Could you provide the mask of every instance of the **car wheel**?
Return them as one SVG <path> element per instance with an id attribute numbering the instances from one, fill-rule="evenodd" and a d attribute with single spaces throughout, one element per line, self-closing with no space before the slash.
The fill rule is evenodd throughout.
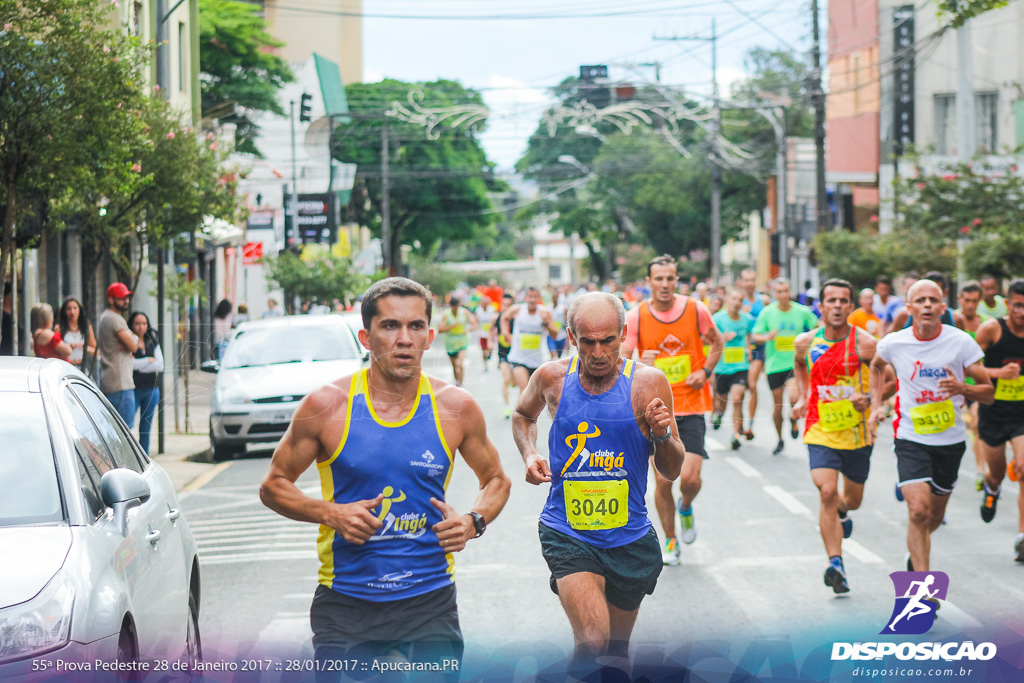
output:
<path id="1" fill-rule="evenodd" d="M 194 671 L 198 669 L 198 665 L 202 662 L 202 649 L 200 631 L 199 632 L 198 610 L 194 596 L 190 594 L 188 601 L 188 619 L 184 655 L 186 665 L 190 671 Z"/>
<path id="2" fill-rule="evenodd" d="M 211 431 L 210 440 L 212 461 L 223 461 L 232 460 L 237 458 L 245 453 L 245 449 L 244 445 L 241 446 L 224 444 L 215 440 Z"/>
<path id="3" fill-rule="evenodd" d="M 139 657 L 138 649 L 134 635 L 129 624 L 125 623 L 122 627 L 118 640 L 117 653 L 117 660 L 122 663 L 134 663 L 138 661 Z M 124 681 L 136 681 L 138 678 L 138 673 L 130 670 L 123 672 L 118 672 L 117 679 Z"/>

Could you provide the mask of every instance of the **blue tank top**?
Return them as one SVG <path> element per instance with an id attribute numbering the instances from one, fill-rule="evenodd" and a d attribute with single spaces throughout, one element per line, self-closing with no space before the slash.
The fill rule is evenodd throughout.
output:
<path id="1" fill-rule="evenodd" d="M 549 435 L 549 463 L 551 470 L 551 485 L 545 506 L 540 516 L 541 524 L 600 548 L 618 547 L 641 539 L 651 527 L 645 502 L 651 441 L 641 433 L 632 408 L 631 391 L 634 361 L 624 361 L 622 371 L 613 387 L 600 395 L 589 394 L 580 386 L 577 356 L 568 365 L 560 401 Z"/>
<path id="2" fill-rule="evenodd" d="M 351 544 L 332 528 L 321 525 L 318 540 L 318 554 L 321 561 L 318 582 L 345 595 L 378 602 L 392 601 L 428 593 L 453 583 L 454 559 L 451 553 L 445 553 L 431 527 L 444 517 L 430 502 L 431 497 L 444 500 L 454 461 L 441 430 L 434 394 L 427 376 L 422 374 L 417 396 L 409 415 L 399 422 L 386 422 L 377 418 L 368 394 L 367 369 L 354 374 L 349 394 L 345 435 L 331 459 L 318 464 L 323 498 L 336 504 L 373 499 L 383 492 L 385 498 L 380 506 L 370 511 L 382 521 L 382 527 L 363 545 Z"/>

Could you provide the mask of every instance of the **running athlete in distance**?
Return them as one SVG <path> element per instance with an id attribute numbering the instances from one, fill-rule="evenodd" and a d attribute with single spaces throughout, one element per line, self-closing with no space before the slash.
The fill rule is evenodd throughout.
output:
<path id="1" fill-rule="evenodd" d="M 463 550 L 470 539 L 480 536 L 506 503 L 511 485 L 500 464 L 498 452 L 487 436 L 484 415 L 468 392 L 423 374 L 421 358 L 435 337 L 430 325 L 431 296 L 423 286 L 404 278 L 387 278 L 372 285 L 362 297 L 363 330 L 358 333 L 361 343 L 370 350 L 370 367 L 311 392 L 302 402 L 276 450 L 259 493 L 264 504 L 287 518 L 320 524 L 318 547 L 321 566 L 310 615 L 317 660 L 344 659 L 350 647 L 360 643 L 376 656 L 397 654 L 412 662 L 460 658 L 463 648 L 453 576 L 455 552 Z M 461 514 L 444 500 L 457 451 L 477 476 L 481 490 L 470 511 Z M 308 497 L 295 482 L 314 462 L 319 472 L 323 499 Z M 377 651 L 369 643 L 384 643 Z"/>
<path id="2" fill-rule="evenodd" d="M 792 411 L 792 419 L 805 418 L 804 442 L 807 446 L 812 477 L 820 496 L 819 528 L 829 561 L 824 577 L 825 584 L 838 594 L 850 591 L 842 558 L 842 540 L 852 535 L 853 521 L 847 513 L 860 507 L 870 467 L 872 440 L 866 425 L 870 405 L 869 366 L 874 356 L 876 340 L 869 332 L 848 322 L 853 306 L 853 286 L 845 280 L 833 279 L 822 284 L 820 301 L 824 327 L 798 335 L 795 344 L 795 373 L 801 396 Z"/>
<path id="3" fill-rule="evenodd" d="M 619 299 L 608 293 L 587 293 L 574 299 L 567 314 L 569 340 L 578 350 L 578 357 L 548 362 L 537 371 L 518 403 L 513 419 L 513 435 L 526 465 L 526 481 L 534 485 L 551 482 L 547 500 L 540 517 L 539 532 L 543 554 L 551 573 L 550 586 L 558 595 L 572 627 L 575 643 L 572 676 L 581 680 L 602 656 L 625 659 L 641 600 L 653 591 L 662 567 L 657 536 L 648 516 L 645 500 L 649 456 L 653 445 L 655 469 L 668 481 L 679 476 L 684 453 L 671 412 L 672 391 L 663 372 L 620 357 L 625 314 Z M 553 419 L 546 458 L 537 451 L 537 420 L 546 407 Z"/>

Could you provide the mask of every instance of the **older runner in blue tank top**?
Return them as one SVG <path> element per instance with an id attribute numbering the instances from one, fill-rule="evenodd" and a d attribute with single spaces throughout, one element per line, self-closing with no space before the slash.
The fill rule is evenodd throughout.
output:
<path id="1" fill-rule="evenodd" d="M 652 593 L 662 566 L 660 546 L 645 505 L 648 462 L 653 441 L 655 467 L 669 481 L 679 477 L 684 451 L 673 417 L 671 386 L 661 370 L 620 358 L 620 347 L 625 338 L 625 312 L 617 297 L 602 293 L 589 293 L 574 300 L 567 313 L 568 339 L 578 349 L 579 357 L 546 363 L 534 374 L 513 415 L 513 435 L 527 466 L 526 480 L 534 485 L 550 481 L 549 495 L 540 517 L 539 531 L 543 554 L 551 572 L 550 587 L 558 594 L 574 630 L 575 648 L 571 674 L 581 679 L 600 656 L 627 658 L 630 635 L 643 597 Z M 537 419 L 546 406 L 554 421 L 550 431 L 548 459 L 537 452 Z"/>
<path id="2" fill-rule="evenodd" d="M 360 342 L 370 350 L 370 367 L 319 388 L 304 399 L 275 452 L 260 492 L 264 504 L 288 518 L 320 524 L 317 546 L 321 566 L 310 615 L 316 659 L 322 663 L 351 658 L 352 648 L 366 659 L 396 653 L 413 663 L 460 659 L 463 647 L 454 586 L 454 553 L 461 551 L 470 539 L 480 536 L 504 506 L 511 489 L 494 445 L 488 440 L 483 412 L 467 392 L 422 373 L 422 355 L 435 337 L 430 325 L 430 292 L 406 278 L 389 278 L 376 283 L 363 295 Z M 457 452 L 478 477 L 480 491 L 470 511 L 461 515 L 444 500 Z M 321 477 L 321 498 L 308 497 L 295 482 L 315 461 Z M 340 673 L 325 665 L 316 669 L 323 674 Z"/>

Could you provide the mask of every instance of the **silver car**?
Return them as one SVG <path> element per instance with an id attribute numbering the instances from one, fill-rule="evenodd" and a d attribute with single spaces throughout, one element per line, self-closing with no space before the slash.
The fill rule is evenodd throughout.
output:
<path id="1" fill-rule="evenodd" d="M 310 392 L 331 381 L 359 370 L 367 355 L 357 343 L 352 330 L 341 316 L 330 314 L 293 316 L 244 322 L 236 328 L 221 362 L 212 361 L 203 364 L 203 370 L 217 373 L 210 414 L 210 439 L 214 460 L 233 459 L 244 453 L 246 444 L 276 442 L 283 436 L 300 401 Z"/>
<path id="2" fill-rule="evenodd" d="M 75 368 L 62 360 L 0 357 L 0 530 L 0 679 L 19 678 L 29 673 L 67 674 L 67 663 L 122 662 L 127 666 L 147 662 L 198 662 L 202 654 L 199 628 L 200 581 L 196 542 L 183 515 L 172 483 L 163 469 L 149 458 L 95 385 Z"/>

